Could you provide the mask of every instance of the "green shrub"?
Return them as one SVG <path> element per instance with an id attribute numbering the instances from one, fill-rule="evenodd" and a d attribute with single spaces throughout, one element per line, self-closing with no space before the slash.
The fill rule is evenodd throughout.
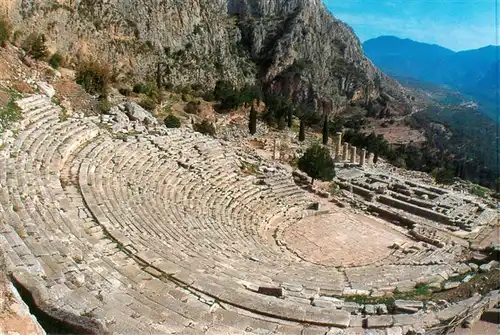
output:
<path id="1" fill-rule="evenodd" d="M 435 177 L 435 182 L 438 184 L 452 184 L 454 181 L 454 173 L 451 169 L 444 167 L 442 168 L 438 168 Z"/>
<path id="2" fill-rule="evenodd" d="M 133 92 L 139 94 L 144 94 L 150 98 L 156 101 L 158 101 L 160 97 L 160 92 L 155 84 L 151 82 L 146 82 L 148 83 L 139 83 L 135 84 L 133 88 Z"/>
<path id="3" fill-rule="evenodd" d="M 193 129 L 196 131 L 206 135 L 215 136 L 216 132 L 215 126 L 210 122 L 206 120 L 204 120 L 200 123 L 196 123 L 193 125 Z"/>
<path id="4" fill-rule="evenodd" d="M 26 38 L 22 44 L 22 48 L 27 52 L 25 53 L 35 59 L 40 60 L 44 59 L 48 56 L 48 52 L 47 48 L 45 44 L 46 40 L 44 34 L 32 33 Z"/>
<path id="5" fill-rule="evenodd" d="M 20 109 L 14 102 L 14 100 L 11 100 L 5 107 L 1 108 L 0 109 L 0 134 L 2 129 L 4 129 L 8 127 L 13 123 L 18 121 L 22 119 L 22 117 Z"/>
<path id="6" fill-rule="evenodd" d="M 180 119 L 174 115 L 172 114 L 170 114 L 165 118 L 164 123 L 167 128 L 180 128 L 181 124 Z"/>
<path id="7" fill-rule="evenodd" d="M 12 37 L 12 42 L 17 46 L 20 41 L 21 37 L 23 36 L 23 32 L 20 30 L 15 30 Z"/>
<path id="8" fill-rule="evenodd" d="M 337 195 L 341 191 L 339 185 L 333 182 L 330 185 L 330 194 L 333 196 Z"/>
<path id="9" fill-rule="evenodd" d="M 7 42 L 8 42 L 10 35 L 10 25 L 5 18 L 0 18 L 0 45 L 3 47 L 5 47 Z"/>
<path id="10" fill-rule="evenodd" d="M 59 52 L 55 52 L 51 57 L 49 61 L 49 65 L 50 64 L 52 68 L 57 69 L 60 67 L 63 61 L 63 57 Z"/>
<path id="11" fill-rule="evenodd" d="M 111 108 L 111 104 L 107 99 L 103 98 L 100 98 L 98 104 L 98 109 L 99 113 L 103 114 L 109 112 Z"/>
<path id="12" fill-rule="evenodd" d="M 486 188 L 478 185 L 474 185 L 470 191 L 471 194 L 484 198 L 491 192 Z"/>
<path id="13" fill-rule="evenodd" d="M 79 64 L 76 71 L 76 82 L 82 86 L 89 94 L 99 94 L 106 98 L 108 90 L 111 76 L 110 68 L 101 64 L 96 61 L 92 60 L 93 61 L 85 61 Z"/>
<path id="14" fill-rule="evenodd" d="M 157 103 L 152 99 L 148 97 L 146 97 L 140 101 L 139 104 L 140 106 L 149 111 L 152 111 L 156 109 Z"/>
<path id="15" fill-rule="evenodd" d="M 139 94 L 145 94 L 146 90 L 146 88 L 144 84 L 142 83 L 136 83 L 133 88 L 133 92 Z"/>

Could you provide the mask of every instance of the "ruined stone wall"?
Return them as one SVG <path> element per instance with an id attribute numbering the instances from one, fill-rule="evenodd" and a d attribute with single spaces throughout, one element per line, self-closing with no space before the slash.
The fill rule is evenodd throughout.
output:
<path id="1" fill-rule="evenodd" d="M 426 208 L 431 209 L 436 205 L 431 202 L 426 201 L 418 199 L 417 199 L 399 194 L 393 194 L 392 197 L 402 201 L 406 202 L 422 207 Z"/>
<path id="2" fill-rule="evenodd" d="M 361 196 L 365 198 L 369 201 L 373 200 L 373 199 L 375 195 L 374 193 L 361 187 L 354 185 L 352 185 L 352 192 Z"/>
<path id="3" fill-rule="evenodd" d="M 411 229 L 416 225 L 418 224 L 417 222 L 410 219 L 402 216 L 398 214 L 385 209 L 375 205 L 370 205 L 368 208 L 369 211 L 377 213 L 381 217 L 387 220 L 392 222 L 396 221 L 400 223 L 399 225 L 400 225 L 406 228 Z"/>
<path id="4" fill-rule="evenodd" d="M 416 206 L 411 204 L 384 196 L 380 196 L 378 199 L 380 202 L 395 208 L 401 209 L 405 211 L 431 220 L 450 225 L 452 223 L 448 217 L 442 214 L 438 213 L 422 208 Z"/>

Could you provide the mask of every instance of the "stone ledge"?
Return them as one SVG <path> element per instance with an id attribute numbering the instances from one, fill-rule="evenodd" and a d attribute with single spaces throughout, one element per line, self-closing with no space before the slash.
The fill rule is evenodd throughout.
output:
<path id="1" fill-rule="evenodd" d="M 36 307 L 41 311 L 50 317 L 70 326 L 81 333 L 90 334 L 105 334 L 109 333 L 106 326 L 100 321 L 68 312 L 53 305 L 51 300 L 45 287 L 25 270 L 21 269 L 16 269 L 12 274 L 12 276 L 14 283 L 30 294 Z"/>

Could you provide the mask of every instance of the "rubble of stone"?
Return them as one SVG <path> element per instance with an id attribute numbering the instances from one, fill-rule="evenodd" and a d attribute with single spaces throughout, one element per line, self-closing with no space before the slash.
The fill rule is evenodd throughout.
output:
<path id="1" fill-rule="evenodd" d="M 469 240 L 488 224 L 484 206 L 456 198 L 437 189 L 404 183 L 359 169 L 357 158 L 347 157 L 345 172 L 339 171 L 341 187 L 365 200 L 356 199 L 368 209 L 370 203 L 395 217 L 401 216 L 399 223 L 408 228 L 408 243 L 394 244 L 387 258 L 359 266 L 329 267 L 303 260 L 279 242 L 284 230 L 290 225 L 322 215 L 323 206 L 333 197 L 312 194 L 294 182 L 294 177 L 305 181 L 306 175 L 292 172 L 277 162 L 261 158 L 254 152 L 231 142 L 206 136 L 187 128 L 167 129 L 159 125 L 149 113 L 133 103 L 119 105 L 100 118 L 60 118 L 61 107 L 53 104 L 47 96 L 33 95 L 17 101 L 24 117 L 2 148 L 0 176 L 0 246 L 6 259 L 7 270 L 17 282 L 32 294 L 36 305 L 51 316 L 92 333 L 137 333 L 286 334 L 313 331 L 338 334 L 411 334 L 440 325 L 469 310 L 487 310 L 494 295 L 475 296 L 455 304 L 434 305 L 410 300 L 396 300 L 394 304 L 361 304 L 349 301 L 356 297 L 391 297 L 396 291 L 410 292 L 423 283 L 441 289 L 450 278 L 471 272 L 472 267 L 464 262 L 463 253 Z M 414 207 L 419 208 L 404 218 L 399 211 Z M 465 214 L 458 206 L 468 206 L 476 212 Z M 433 210 L 440 215 L 427 215 L 425 209 Z M 446 227 L 459 227 L 456 232 Z M 351 149 L 351 153 L 365 152 Z"/>
<path id="2" fill-rule="evenodd" d="M 127 134 L 131 132 L 144 134 L 150 131 L 156 131 L 164 128 L 158 126 L 158 123 L 155 117 L 149 112 L 134 102 L 126 102 L 112 107 L 108 112 L 101 115 L 101 123 L 111 126 L 111 127 L 114 132 Z"/>

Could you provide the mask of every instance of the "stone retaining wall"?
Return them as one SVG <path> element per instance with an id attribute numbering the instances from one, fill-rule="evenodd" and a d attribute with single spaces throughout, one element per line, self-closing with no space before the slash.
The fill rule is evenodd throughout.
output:
<path id="1" fill-rule="evenodd" d="M 439 213 L 412 205 L 405 202 L 394 199 L 385 196 L 381 196 L 377 199 L 382 203 L 394 207 L 425 218 L 445 224 L 449 225 L 453 225 L 453 224 L 448 217 Z"/>

